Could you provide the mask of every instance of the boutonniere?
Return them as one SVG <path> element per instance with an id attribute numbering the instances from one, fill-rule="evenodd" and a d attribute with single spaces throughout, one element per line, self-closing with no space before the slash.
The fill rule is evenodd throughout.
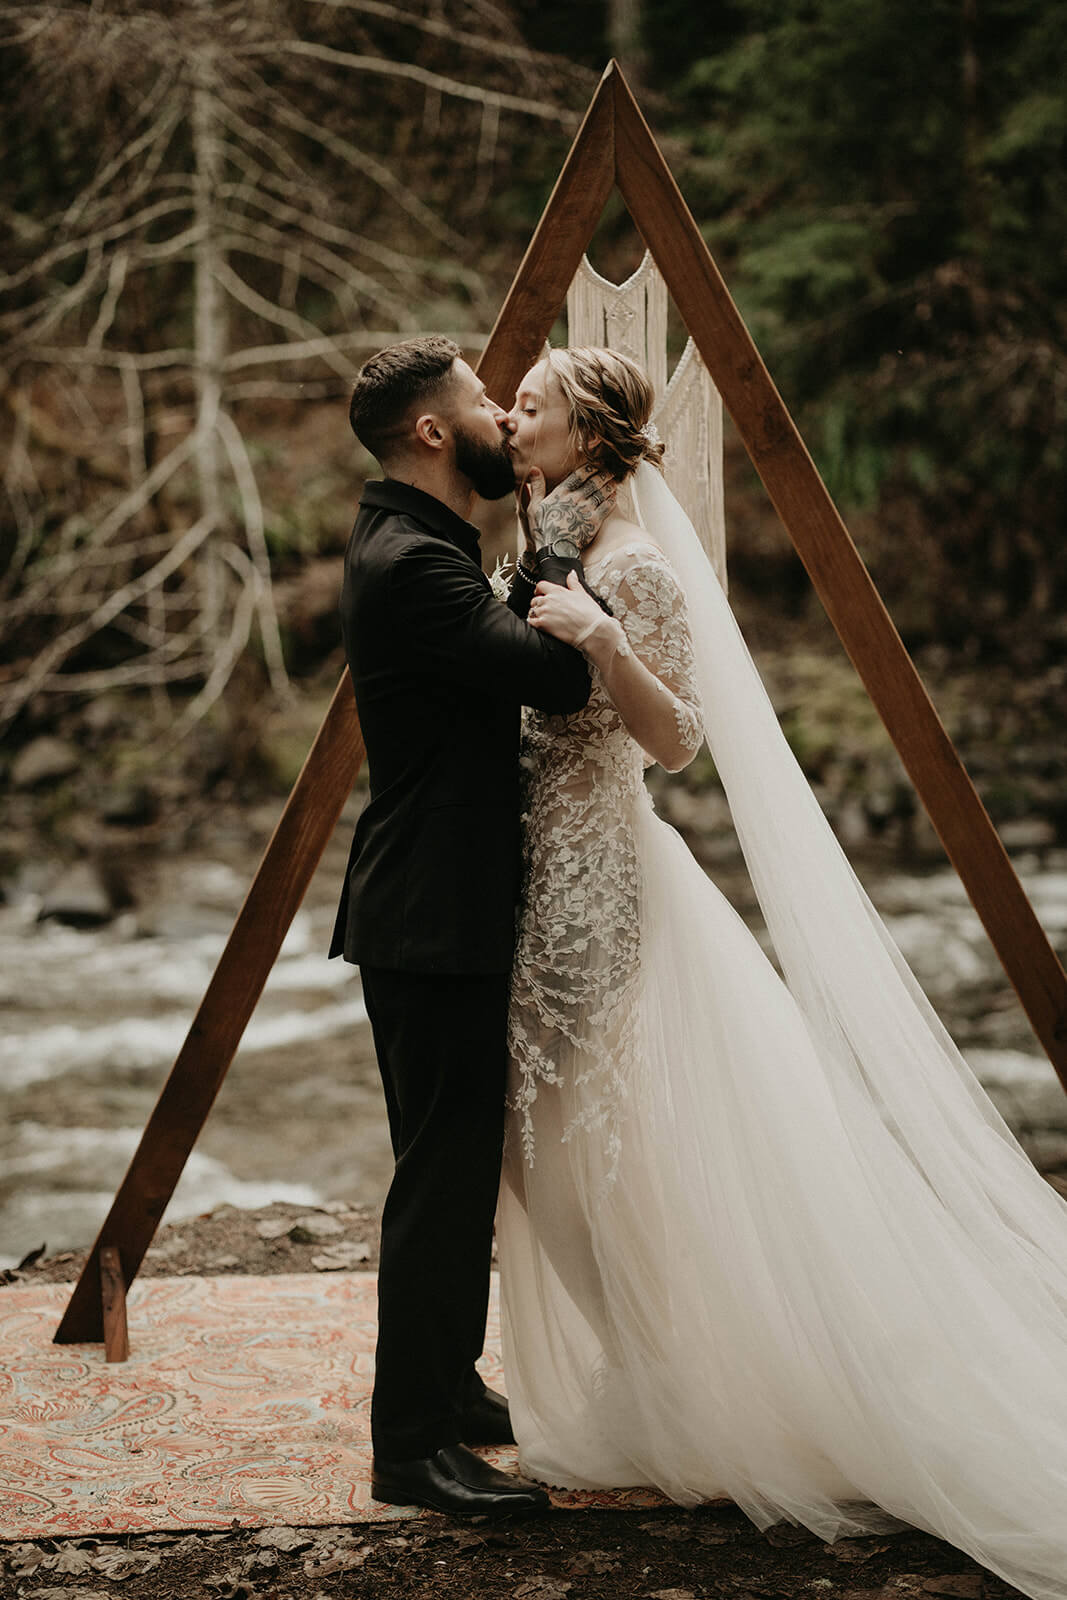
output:
<path id="1" fill-rule="evenodd" d="M 510 584 L 514 571 L 514 563 L 506 558 L 499 558 L 489 578 L 490 585 L 494 594 L 499 600 L 505 602 L 509 599 Z"/>

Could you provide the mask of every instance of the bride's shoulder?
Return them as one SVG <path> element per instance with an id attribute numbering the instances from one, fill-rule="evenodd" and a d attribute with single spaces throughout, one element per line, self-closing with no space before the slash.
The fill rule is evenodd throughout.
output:
<path id="1" fill-rule="evenodd" d="M 610 568 L 621 572 L 643 561 L 652 560 L 662 563 L 664 558 L 659 548 L 650 538 L 646 530 L 638 525 L 618 517 L 611 523 L 609 539 L 600 538 L 585 560 L 586 571 L 597 568 Z"/>

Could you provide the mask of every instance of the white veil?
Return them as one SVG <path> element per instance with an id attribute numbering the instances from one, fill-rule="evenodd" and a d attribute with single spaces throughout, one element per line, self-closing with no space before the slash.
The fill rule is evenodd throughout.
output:
<path id="1" fill-rule="evenodd" d="M 1028 1259 L 1034 1290 L 1057 1319 L 1067 1312 L 1067 1268 L 1062 1260 L 1064 1203 L 1039 1177 L 942 1025 L 856 878 L 788 745 L 720 584 L 691 523 L 656 468 L 645 461 L 631 481 L 636 518 L 663 551 L 683 587 L 692 629 L 707 741 L 724 787 L 744 856 L 788 987 L 798 1004 L 836 1106 L 857 1129 L 867 1120 L 852 1111 L 873 1109 L 949 1213 L 1001 1260 L 1007 1229 Z"/>

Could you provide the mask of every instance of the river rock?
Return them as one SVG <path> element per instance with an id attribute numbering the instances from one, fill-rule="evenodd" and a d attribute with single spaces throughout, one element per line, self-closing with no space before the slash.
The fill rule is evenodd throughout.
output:
<path id="1" fill-rule="evenodd" d="M 351 1271 L 370 1258 L 370 1245 L 362 1241 L 341 1241 L 329 1246 L 325 1250 L 311 1258 L 311 1265 L 318 1271 Z"/>
<path id="2" fill-rule="evenodd" d="M 20 750 L 12 763 L 11 780 L 13 788 L 27 790 L 59 781 L 77 771 L 82 763 L 81 754 L 72 744 L 53 736 L 42 736 L 34 739 Z"/>
<path id="3" fill-rule="evenodd" d="M 998 830 L 1004 848 L 1011 851 L 1042 849 L 1056 844 L 1057 835 L 1055 827 L 1043 818 L 1027 818 L 1001 823 Z"/>
<path id="4" fill-rule="evenodd" d="M 299 1217 L 288 1229 L 289 1236 L 295 1242 L 308 1243 L 340 1236 L 344 1234 L 344 1226 L 333 1215 L 312 1213 Z"/>
<path id="5" fill-rule="evenodd" d="M 102 925 L 111 921 L 118 907 L 111 888 L 99 868 L 93 862 L 83 861 L 74 864 L 63 872 L 58 880 L 43 898 L 38 913 L 38 921 L 52 919 L 73 927 L 86 928 Z"/>
<path id="6" fill-rule="evenodd" d="M 97 812 L 101 819 L 110 824 L 135 826 L 151 822 L 155 818 L 158 809 L 155 796 L 146 785 L 119 783 L 103 791 L 97 803 Z"/>

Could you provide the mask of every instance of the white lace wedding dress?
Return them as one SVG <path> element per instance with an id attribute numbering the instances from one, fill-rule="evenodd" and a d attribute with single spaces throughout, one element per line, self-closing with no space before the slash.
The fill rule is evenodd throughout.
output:
<path id="1" fill-rule="evenodd" d="M 1067 1597 L 1067 1208 L 1034 1171 L 947 1038 L 837 848 L 783 742 L 723 598 L 690 544 L 659 537 L 678 507 L 643 468 L 639 490 L 648 528 L 672 559 L 642 539 L 588 566 L 589 580 L 609 599 L 635 650 L 671 693 L 683 741 L 695 750 L 706 729 L 786 978 L 784 982 L 674 831 L 656 817 L 642 779 L 645 762 L 596 678 L 587 709 L 569 718 L 529 715 L 526 726 L 528 880 L 513 981 L 511 1111 L 498 1223 L 506 1373 L 522 1471 L 569 1488 L 654 1484 L 682 1505 L 728 1495 L 760 1526 L 790 1517 L 828 1538 L 907 1522 L 945 1538 L 1038 1600 Z"/>

